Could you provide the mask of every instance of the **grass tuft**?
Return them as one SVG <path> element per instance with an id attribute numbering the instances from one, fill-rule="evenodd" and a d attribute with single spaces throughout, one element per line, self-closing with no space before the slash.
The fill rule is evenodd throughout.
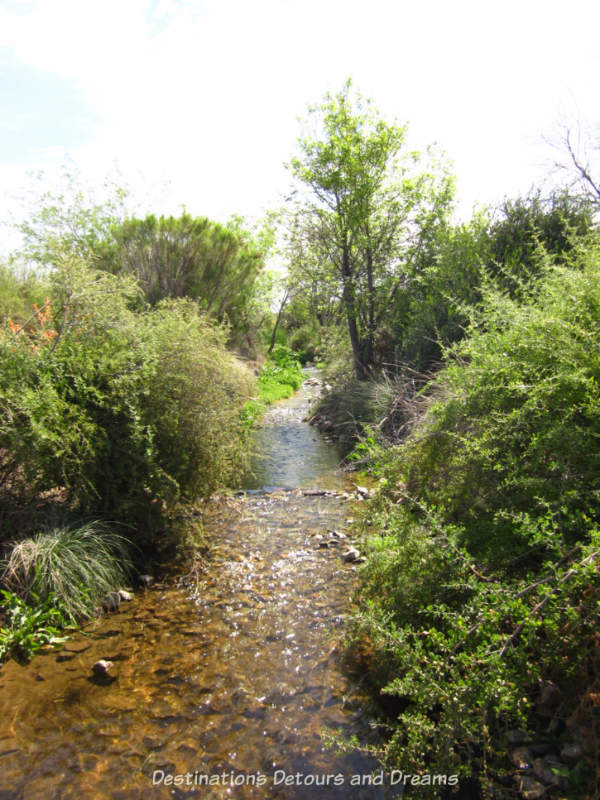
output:
<path id="1" fill-rule="evenodd" d="M 5 563 L 2 576 L 2 584 L 24 600 L 44 601 L 52 596 L 74 621 L 91 616 L 98 601 L 105 593 L 124 583 L 131 568 L 128 540 L 113 531 L 105 522 L 94 520 L 81 524 L 54 528 L 14 544 Z"/>

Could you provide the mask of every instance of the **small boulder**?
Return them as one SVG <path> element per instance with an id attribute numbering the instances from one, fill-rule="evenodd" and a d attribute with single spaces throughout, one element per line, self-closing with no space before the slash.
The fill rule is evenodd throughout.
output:
<path id="1" fill-rule="evenodd" d="M 520 745 L 527 741 L 527 735 L 524 731 L 516 729 L 512 729 L 507 732 L 507 739 L 509 744 L 513 746 Z"/>
<path id="2" fill-rule="evenodd" d="M 107 676 L 109 672 L 114 665 L 112 661 L 103 659 L 101 659 L 96 662 L 92 665 L 92 670 L 95 676 L 99 677 L 103 677 Z"/>
<path id="3" fill-rule="evenodd" d="M 331 546 L 335 546 L 339 543 L 334 539 L 329 539 L 331 540 L 322 540 L 318 543 L 318 547 L 322 549 L 327 549 Z"/>
<path id="4" fill-rule="evenodd" d="M 545 742 L 533 742 L 529 744 L 529 748 L 531 752 L 534 757 L 540 757 L 545 755 L 552 751 L 553 747 L 551 743 Z"/>
<path id="5" fill-rule="evenodd" d="M 559 688 L 551 681 L 540 680 L 540 694 L 537 706 L 537 711 L 540 716 L 547 719 L 553 716 L 561 701 L 561 693 Z"/>
<path id="6" fill-rule="evenodd" d="M 354 563 L 361 557 L 359 552 L 355 547 L 351 547 L 340 555 L 345 562 Z"/>
<path id="7" fill-rule="evenodd" d="M 144 574 L 138 576 L 138 585 L 144 588 L 148 588 L 154 583 L 154 579 L 152 576 Z"/>
<path id="8" fill-rule="evenodd" d="M 118 592 L 119 597 L 121 601 L 129 601 L 133 600 L 134 595 L 130 592 L 126 590 L 122 589 L 119 589 Z"/>
<path id="9" fill-rule="evenodd" d="M 557 786 L 560 784 L 560 777 L 554 773 L 550 765 L 542 758 L 538 758 L 534 760 L 533 766 L 533 770 L 536 776 L 543 784 Z"/>

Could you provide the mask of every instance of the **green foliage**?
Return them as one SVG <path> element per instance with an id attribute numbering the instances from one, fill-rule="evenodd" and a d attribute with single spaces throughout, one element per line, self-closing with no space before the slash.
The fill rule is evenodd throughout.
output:
<path id="1" fill-rule="evenodd" d="M 429 169 L 415 170 L 421 154 L 404 151 L 406 128 L 388 124 L 358 95 L 353 95 L 349 80 L 336 96 L 328 94 L 320 106 L 309 109 L 318 133 L 310 132 L 300 140 L 301 157 L 292 159 L 291 167 L 296 178 L 311 190 L 315 202 L 302 208 L 293 216 L 290 233 L 293 269 L 307 279 L 333 287 L 347 326 L 356 377 L 361 381 L 367 377 L 376 363 L 376 340 L 385 327 L 385 321 L 397 295 L 402 292 L 411 264 L 448 215 L 453 193 L 453 181 L 444 166 L 431 157 Z"/>
<path id="2" fill-rule="evenodd" d="M 440 227 L 424 249 L 411 275 L 407 291 L 398 298 L 389 320 L 393 329 L 394 352 L 388 351 L 388 361 L 408 363 L 413 369 L 424 370 L 440 366 L 444 348 L 460 340 L 469 321 L 470 308 L 480 303 L 484 285 L 490 282 L 513 297 L 518 297 L 541 278 L 548 262 L 563 259 L 571 250 L 579 238 L 591 231 L 592 217 L 589 205 L 560 191 L 544 198 L 539 192 L 505 203 L 493 215 L 478 212 L 468 224 Z"/>
<path id="3" fill-rule="evenodd" d="M 18 323 L 24 323 L 31 315 L 32 304 L 37 303 L 41 305 L 43 301 L 43 288 L 40 281 L 30 272 L 19 273 L 0 262 L 0 322 L 6 323 L 9 318 Z"/>
<path id="4" fill-rule="evenodd" d="M 261 402 L 267 405 L 289 396 L 299 389 L 304 379 L 300 363 L 290 348 L 284 345 L 276 345 L 273 349 L 269 360 L 262 368 L 258 377 L 259 398 Z"/>
<path id="5" fill-rule="evenodd" d="M 449 364 L 427 389 L 429 408 L 404 445 L 389 450 L 381 457 L 383 472 L 379 497 L 364 522 L 370 537 L 370 559 L 363 573 L 360 614 L 355 619 L 354 640 L 377 688 L 401 701 L 401 711 L 393 723 L 387 757 L 406 771 L 452 772 L 480 778 L 484 793 L 486 782 L 509 769 L 504 734 L 509 727 L 529 728 L 532 736 L 546 729 L 535 708 L 544 681 L 554 681 L 562 693 L 556 716 L 564 720 L 578 709 L 573 722 L 584 730 L 594 726 L 592 705 L 584 697 L 598 682 L 597 623 L 600 540 L 600 467 L 597 443 L 600 436 L 600 362 L 596 342 L 600 340 L 600 246 L 593 242 L 575 247 L 566 263 L 559 267 L 546 258 L 540 283 L 512 299 L 496 289 L 485 289 L 482 308 L 473 313 L 467 338 L 448 355 Z M 571 785 L 571 796 L 591 796 L 589 785 L 580 792 Z"/>
<path id="6" fill-rule="evenodd" d="M 67 637 L 59 635 L 68 621 L 56 604 L 55 599 L 50 597 L 40 604 L 36 598 L 32 596 L 33 607 L 12 592 L 0 589 L 0 604 L 6 617 L 6 626 L 0 627 L 0 661 L 10 656 L 20 661 L 28 661 L 36 651 L 45 645 L 62 645 Z"/>
<path id="7" fill-rule="evenodd" d="M 90 269 L 79 261 L 67 257 L 52 274 L 47 304 L 33 313 L 30 325 L 5 327 L 0 338 L 0 492 L 21 507 L 50 492 L 60 493 L 64 504 L 86 514 L 95 514 L 145 527 L 149 536 L 154 521 L 159 523 L 165 512 L 179 501 L 189 501 L 235 479 L 244 461 L 247 431 L 239 412 L 253 391 L 249 372 L 225 350 L 226 331 L 210 322 L 192 300 L 167 300 L 150 311 L 134 312 L 139 303 L 139 289 L 132 278 Z"/>
<path id="8" fill-rule="evenodd" d="M 95 520 L 85 523 L 53 528 L 13 544 L 3 568 L 1 579 L 3 584 L 25 601 L 40 608 L 48 601 L 61 608 L 61 613 L 69 619 L 75 621 L 91 616 L 100 600 L 107 592 L 125 584 L 131 568 L 130 556 L 131 544 L 101 521 Z"/>
<path id="9" fill-rule="evenodd" d="M 316 355 L 319 351 L 319 330 L 312 325 L 302 325 L 289 334 L 289 345 L 291 349 L 295 351 L 301 364 L 314 361 Z"/>
<path id="10" fill-rule="evenodd" d="M 448 366 L 435 386 L 434 395 L 442 398 L 432 404 L 407 469 L 409 491 L 417 490 L 427 502 L 438 502 L 441 495 L 448 512 L 491 525 L 495 530 L 515 530 L 514 547 L 519 545 L 520 514 L 549 515 L 560 526 L 565 544 L 577 541 L 600 508 L 597 496 L 600 463 L 594 443 L 600 431 L 597 397 L 600 363 L 594 343 L 600 335 L 600 275 L 596 246 L 576 251 L 571 266 L 554 267 L 547 263 L 548 277 L 522 301 L 513 300 L 493 289 L 486 293 L 482 309 L 474 313 L 468 339 L 454 353 L 455 363 Z M 497 515 L 508 506 L 515 512 L 514 522 Z"/>
<path id="11" fill-rule="evenodd" d="M 142 219 L 127 219 L 112 227 L 109 236 L 97 250 L 99 255 L 98 266 L 115 274 L 133 275 L 140 283 L 146 300 L 153 306 L 163 299 L 189 297 L 197 300 L 201 309 L 220 323 L 228 322 L 234 344 L 241 344 L 248 335 L 253 335 L 263 309 L 258 307 L 258 295 L 264 304 L 268 299 L 267 287 L 258 280 L 264 265 L 264 253 L 238 218 L 228 225 L 223 225 L 184 213 L 180 218 L 149 215 Z"/>
<path id="12" fill-rule="evenodd" d="M 56 193 L 46 191 L 38 192 L 33 213 L 18 228 L 24 239 L 24 246 L 16 255 L 17 260 L 22 261 L 46 271 L 61 263 L 66 255 L 87 260 L 96 257 L 99 248 L 109 237 L 111 227 L 124 217 L 128 190 L 110 180 L 105 181 L 103 189 L 104 198 L 100 201 L 91 190 L 82 186 L 79 174 L 64 171 L 62 177 L 62 189 Z M 37 177 L 41 183 L 44 179 L 44 174 L 40 173 Z"/>
<path id="13" fill-rule="evenodd" d="M 543 254 L 556 256 L 560 259 L 571 250 L 574 241 L 588 233 L 592 227 L 593 218 L 592 209 L 588 203 L 563 191 L 544 197 L 537 191 L 524 198 L 505 201 L 495 219 L 491 222 L 488 237 L 489 254 L 488 259 L 489 271 L 496 279 L 497 284 L 513 296 L 519 293 L 522 283 L 529 284 L 539 275 L 544 262 Z"/>

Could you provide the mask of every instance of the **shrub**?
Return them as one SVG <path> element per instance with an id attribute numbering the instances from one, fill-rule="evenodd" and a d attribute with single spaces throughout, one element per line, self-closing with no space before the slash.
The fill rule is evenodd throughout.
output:
<path id="1" fill-rule="evenodd" d="M 23 326 L 11 322 L 0 334 L 0 493 L 10 497 L 15 506 L 24 505 L 52 492 L 60 494 L 64 505 L 87 515 L 96 514 L 135 525 L 146 535 L 175 503 L 195 499 L 234 479 L 243 469 L 248 431 L 240 411 L 253 390 L 249 372 L 225 350 L 226 330 L 208 321 L 192 300 L 164 301 L 151 311 L 133 312 L 139 301 L 139 289 L 133 280 L 90 269 L 84 264 L 69 258 L 53 273 L 47 302 L 33 314 L 29 325 Z"/>
<path id="2" fill-rule="evenodd" d="M 473 318 L 467 339 L 447 357 L 452 360 L 429 388 L 429 408 L 404 444 L 384 454 L 381 490 L 364 523 L 370 534 L 370 559 L 363 573 L 360 612 L 355 619 L 354 640 L 367 662 L 376 688 L 401 702 L 387 749 L 390 761 L 406 771 L 450 772 L 479 777 L 482 794 L 490 796 L 488 781 L 510 771 L 504 735 L 509 727 L 523 727 L 533 736 L 556 737 L 567 718 L 573 731 L 598 730 L 593 704 L 600 684 L 600 663 L 597 650 L 597 611 L 600 592 L 600 464 L 597 443 L 600 432 L 599 384 L 600 380 L 600 247 L 593 243 L 579 246 L 564 266 L 545 265 L 546 277 L 518 301 L 496 291 L 487 291 L 483 311 Z M 570 797 L 595 795 L 592 758 L 582 759 L 569 779 Z M 553 728 L 539 712 L 540 687 L 553 681 L 561 694 Z"/>
<path id="3" fill-rule="evenodd" d="M 303 325 L 292 332 L 289 337 L 289 345 L 297 354 L 298 359 L 302 365 L 310 361 L 314 361 L 315 357 L 319 350 L 319 334 L 317 329 L 312 325 Z"/>

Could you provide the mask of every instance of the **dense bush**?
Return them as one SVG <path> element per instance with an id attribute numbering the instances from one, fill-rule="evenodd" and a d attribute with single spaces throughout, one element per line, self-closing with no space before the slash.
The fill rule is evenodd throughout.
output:
<path id="1" fill-rule="evenodd" d="M 239 412 L 253 389 L 249 373 L 225 350 L 226 331 L 208 321 L 191 300 L 165 301 L 152 310 L 135 313 L 131 308 L 139 303 L 139 290 L 132 279 L 92 270 L 74 259 L 64 261 L 52 274 L 46 303 L 35 311 L 27 325 L 18 325 L 12 320 L 3 329 L 0 338 L 0 493 L 13 509 L 54 493 L 66 507 L 87 514 L 94 513 L 138 526 L 147 526 L 180 500 L 189 501 L 235 479 L 244 460 L 247 429 Z"/>
<path id="2" fill-rule="evenodd" d="M 595 244 L 576 248 L 566 266 L 543 265 L 546 278 L 517 301 L 497 291 L 487 292 L 481 312 L 473 316 L 467 339 L 449 355 L 450 362 L 429 388 L 429 408 L 404 445 L 387 451 L 380 494 L 365 522 L 371 533 L 371 556 L 362 577 L 361 610 L 355 621 L 355 645 L 379 690 L 401 701 L 388 747 L 388 758 L 408 772 L 449 772 L 479 776 L 484 795 L 488 779 L 497 779 L 507 767 L 505 731 L 515 726 L 559 743 L 598 734 L 594 706 L 600 684 L 600 660 L 597 646 L 600 534 L 600 407 L 598 403 L 600 376 L 600 248 Z M 571 797 L 586 797 L 597 791 L 590 752 L 566 776 Z M 542 689 L 551 682 L 557 687 L 557 705 L 549 712 L 543 708 Z"/>
<path id="3" fill-rule="evenodd" d="M 104 240 L 96 249 L 97 265 L 113 273 L 133 275 L 139 282 L 146 299 L 152 306 L 165 299 L 186 297 L 195 299 L 202 310 L 221 324 L 227 320 L 232 343 L 241 347 L 254 333 L 261 315 L 256 307 L 259 294 L 267 288 L 260 278 L 264 265 L 264 254 L 258 243 L 250 233 L 242 228 L 238 219 L 225 226 L 205 218 L 196 218 L 184 213 L 179 218 L 150 215 L 142 219 L 130 218 L 113 225 Z"/>
<path id="4" fill-rule="evenodd" d="M 592 212 L 588 204 L 563 192 L 557 192 L 545 197 L 536 192 L 526 197 L 506 201 L 495 211 L 476 214 L 469 223 L 441 228 L 425 248 L 404 292 L 398 294 L 391 322 L 394 330 L 393 351 L 388 352 L 388 361 L 408 363 L 414 369 L 427 370 L 441 366 L 443 348 L 460 340 L 468 323 L 469 307 L 480 302 L 484 283 L 490 280 L 514 297 L 538 280 L 549 260 L 562 260 L 578 238 L 592 229 Z"/>

